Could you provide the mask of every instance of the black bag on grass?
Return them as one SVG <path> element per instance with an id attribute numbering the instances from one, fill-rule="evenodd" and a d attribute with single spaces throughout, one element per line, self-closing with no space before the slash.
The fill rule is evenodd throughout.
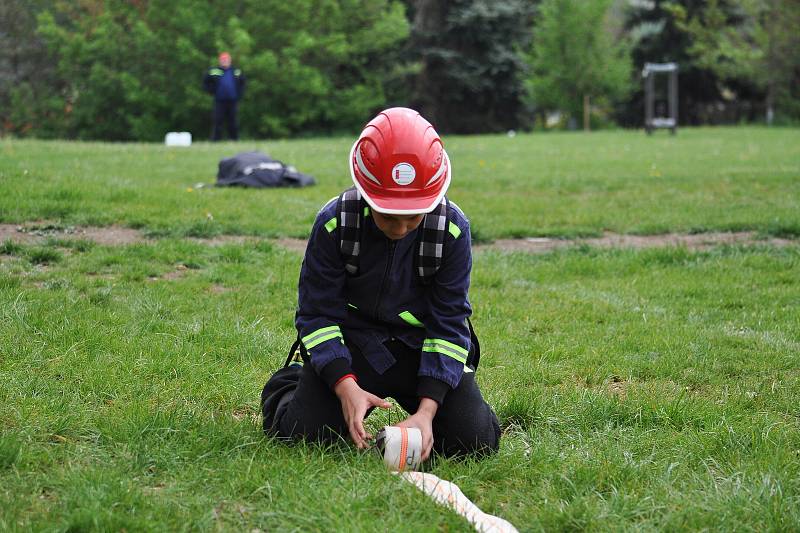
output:
<path id="1" fill-rule="evenodd" d="M 260 188 L 265 187 L 301 187 L 313 185 L 316 183 L 313 177 L 299 172 L 295 167 L 286 165 L 280 161 L 275 160 L 263 153 L 256 151 L 239 153 L 235 156 L 220 160 L 216 186 L 239 186 Z"/>

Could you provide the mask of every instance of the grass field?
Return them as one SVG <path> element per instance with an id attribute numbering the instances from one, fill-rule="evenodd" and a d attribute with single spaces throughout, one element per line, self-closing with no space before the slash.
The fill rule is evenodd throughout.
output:
<path id="1" fill-rule="evenodd" d="M 675 137 L 660 135 L 650 138 L 637 132 L 599 132 L 588 135 L 562 133 L 507 136 L 457 137 L 445 140 L 455 170 L 451 196 L 471 217 L 476 238 L 595 235 L 605 232 L 652 234 L 671 230 L 687 232 L 753 230 L 777 236 L 800 236 L 800 215 L 797 203 L 800 192 L 800 129 L 739 128 L 735 129 L 686 129 Z M 71 224 L 107 225 L 113 223 L 142 228 L 154 235 L 203 236 L 226 233 L 272 236 L 306 236 L 318 207 L 350 183 L 346 160 L 352 139 L 199 144 L 188 150 L 136 144 L 122 145 L 4 140 L 0 154 L 0 176 L 4 184 L 0 200 L 0 222 L 45 219 Z M 213 183 L 219 158 L 257 148 L 316 176 L 321 184 L 313 190 L 276 192 L 193 188 L 197 182 Z"/>
<path id="2" fill-rule="evenodd" d="M 471 297 L 484 352 L 477 378 L 505 428 L 500 453 L 482 461 L 433 460 L 430 471 L 459 485 L 484 511 L 504 517 L 522 530 L 800 530 L 800 208 L 800 130 L 683 129 L 676 138 L 632 132 L 446 138 L 456 173 L 451 197 L 469 213 L 480 238 L 678 232 L 745 229 L 795 239 L 790 246 L 719 246 L 699 252 L 683 248 L 601 250 L 583 246 L 541 255 L 488 250 L 476 253 Z M 0 530 L 211 530 L 470 531 L 469 525 L 385 471 L 378 457 L 346 446 L 283 445 L 262 437 L 257 416 L 260 387 L 282 360 L 290 342 L 300 255 L 265 239 L 213 246 L 183 237 L 226 233 L 268 236 L 305 236 L 318 206 L 348 183 L 343 165 L 348 139 L 207 145 L 172 151 L 159 146 L 3 141 L 0 145 L 0 222 L 134 226 L 158 239 L 122 246 L 101 246 L 89 241 L 52 238 L 39 243 L 0 242 Z M 319 187 L 295 191 L 197 190 L 194 183 L 212 181 L 218 157 L 255 146 L 318 176 Z M 369 421 L 373 429 L 402 415 L 394 412 Z"/>

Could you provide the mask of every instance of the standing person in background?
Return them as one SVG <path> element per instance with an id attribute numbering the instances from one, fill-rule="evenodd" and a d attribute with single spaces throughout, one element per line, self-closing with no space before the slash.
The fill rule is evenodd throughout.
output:
<path id="1" fill-rule="evenodd" d="M 244 94 L 245 82 L 245 77 L 241 69 L 232 66 L 231 55 L 227 52 L 221 52 L 219 56 L 219 65 L 208 70 L 204 78 L 204 87 L 207 92 L 214 96 L 214 122 L 212 140 L 217 142 L 221 138 L 223 123 L 227 123 L 229 137 L 233 140 L 238 140 L 238 123 L 237 112 L 238 102 Z"/>

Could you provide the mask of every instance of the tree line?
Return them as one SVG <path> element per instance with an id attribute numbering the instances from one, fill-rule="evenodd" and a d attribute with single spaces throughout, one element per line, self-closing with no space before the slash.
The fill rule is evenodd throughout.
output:
<path id="1" fill-rule="evenodd" d="M 787 123 L 800 120 L 800 5 L 796 0 L 297 0 L 240 0 L 233 2 L 185 0 L 4 0 L 0 6 L 0 132 L 17 136 L 115 140 L 159 140 L 167 131 L 188 130 L 201 139 L 208 134 L 211 100 L 201 87 L 202 76 L 221 50 L 228 50 L 249 79 L 240 115 L 243 133 L 252 137 L 275 137 L 353 132 L 381 107 L 400 104 L 417 108 L 442 131 L 460 134 L 574 125 L 639 127 L 643 120 L 642 67 L 647 61 L 679 63 L 679 122 L 685 124 L 756 122 Z"/>

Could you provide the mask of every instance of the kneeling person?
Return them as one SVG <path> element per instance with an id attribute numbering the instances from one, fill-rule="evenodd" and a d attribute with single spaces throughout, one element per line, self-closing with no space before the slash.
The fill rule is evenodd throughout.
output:
<path id="1" fill-rule="evenodd" d="M 348 434 L 360 449 L 368 446 L 371 436 L 364 429 L 363 419 L 375 408 L 390 408 L 384 398 L 393 397 L 410 416 L 396 425 L 420 429 L 423 439 L 423 461 L 434 451 L 449 456 L 496 451 L 500 434 L 497 418 L 483 398 L 474 379 L 478 347 L 467 318 L 472 314 L 468 294 L 472 261 L 469 222 L 459 208 L 444 197 L 451 180 L 450 161 L 434 128 L 414 110 L 392 107 L 370 121 L 351 150 L 349 165 L 355 187 L 327 203 L 316 217 L 300 274 L 296 323 L 308 365 L 295 356 L 267 382 L 261 397 L 265 432 L 280 437 L 329 441 Z"/>

